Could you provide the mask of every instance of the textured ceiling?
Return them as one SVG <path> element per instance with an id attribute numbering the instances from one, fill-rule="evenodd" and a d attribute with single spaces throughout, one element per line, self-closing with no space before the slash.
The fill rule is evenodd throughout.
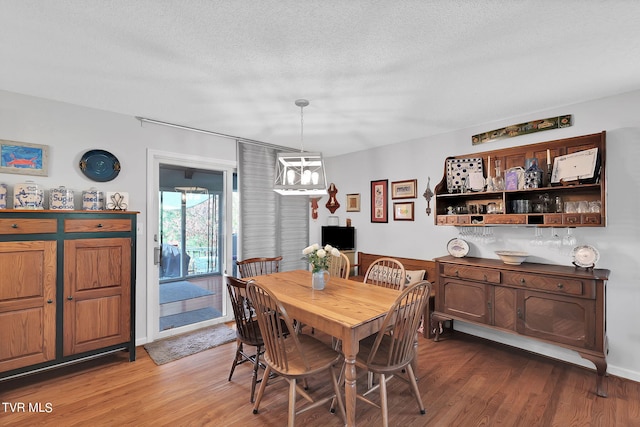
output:
<path id="1" fill-rule="evenodd" d="M 55 0 L 0 0 L 0 89 L 272 143 L 300 149 L 300 109 L 294 105 L 295 98 L 308 98 L 312 104 L 304 110 L 304 148 L 330 156 L 437 134 L 605 96 L 640 89 L 640 0 L 491 1 L 437 0 L 432 1 L 298 0 Z"/>

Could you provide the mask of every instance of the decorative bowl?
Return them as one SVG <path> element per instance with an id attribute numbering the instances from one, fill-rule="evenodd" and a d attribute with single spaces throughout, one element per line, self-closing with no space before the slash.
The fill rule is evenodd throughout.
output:
<path id="1" fill-rule="evenodd" d="M 503 262 L 504 264 L 513 265 L 519 265 L 526 260 L 529 254 L 525 252 L 513 251 L 495 251 L 495 252 Z"/>

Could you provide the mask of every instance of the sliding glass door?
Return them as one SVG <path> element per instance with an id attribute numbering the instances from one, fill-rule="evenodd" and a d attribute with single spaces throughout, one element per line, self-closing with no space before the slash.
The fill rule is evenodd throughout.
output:
<path id="1" fill-rule="evenodd" d="M 159 228 L 158 233 L 160 250 L 159 265 L 159 332 L 177 328 L 184 328 L 223 316 L 224 308 L 223 299 L 224 231 L 232 229 L 224 224 L 225 200 L 224 171 L 187 168 L 181 166 L 161 164 L 159 170 Z"/>

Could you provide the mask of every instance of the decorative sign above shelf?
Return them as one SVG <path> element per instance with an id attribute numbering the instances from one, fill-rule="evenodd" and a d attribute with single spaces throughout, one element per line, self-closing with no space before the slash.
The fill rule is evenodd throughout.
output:
<path id="1" fill-rule="evenodd" d="M 565 115 L 561 116 L 543 119 L 514 125 L 475 135 L 472 136 L 472 145 L 478 145 L 483 143 L 501 139 L 523 135 L 541 131 L 568 127 L 572 126 L 572 115 Z"/>

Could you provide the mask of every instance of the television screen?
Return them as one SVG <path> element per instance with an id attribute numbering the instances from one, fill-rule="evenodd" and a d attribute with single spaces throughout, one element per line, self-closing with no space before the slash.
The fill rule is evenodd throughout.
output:
<path id="1" fill-rule="evenodd" d="M 351 250 L 355 249 L 355 227 L 326 226 L 322 226 L 322 246 L 328 244 L 341 250 Z"/>

